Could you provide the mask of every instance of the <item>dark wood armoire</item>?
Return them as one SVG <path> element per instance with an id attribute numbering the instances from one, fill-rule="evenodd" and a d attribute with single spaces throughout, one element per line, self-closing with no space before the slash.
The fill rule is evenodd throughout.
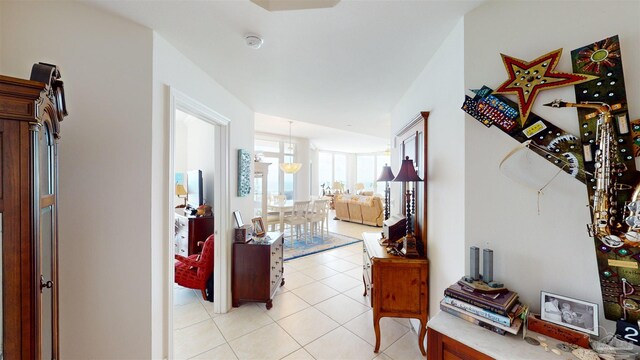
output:
<path id="1" fill-rule="evenodd" d="M 55 65 L 40 63 L 33 65 L 30 81 L 0 75 L 0 232 L 2 271 L 2 346 L 0 350 L 4 359 L 58 359 L 58 286 L 57 267 L 58 215 L 57 208 L 58 176 L 57 146 L 61 122 L 66 113 L 63 83 L 60 79 L 60 72 Z"/>

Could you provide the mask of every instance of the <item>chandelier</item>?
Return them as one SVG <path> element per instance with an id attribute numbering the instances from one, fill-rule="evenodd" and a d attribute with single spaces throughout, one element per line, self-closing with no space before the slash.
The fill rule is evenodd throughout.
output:
<path id="1" fill-rule="evenodd" d="M 301 163 L 287 162 L 289 163 L 284 163 L 280 164 L 280 169 L 284 172 L 289 174 L 293 174 L 299 171 L 302 165 Z M 291 127 L 292 121 L 289 121 L 289 148 L 292 153 L 293 148 L 291 138 Z"/>

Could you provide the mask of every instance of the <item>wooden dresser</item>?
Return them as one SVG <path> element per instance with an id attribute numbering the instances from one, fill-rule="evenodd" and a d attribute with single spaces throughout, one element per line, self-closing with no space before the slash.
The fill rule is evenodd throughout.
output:
<path id="1" fill-rule="evenodd" d="M 363 271 L 363 279 L 365 287 L 365 295 L 370 291 L 374 320 L 374 327 L 376 338 L 375 352 L 378 352 L 380 345 L 380 329 L 379 322 L 381 317 L 415 318 L 420 320 L 419 348 L 425 356 L 424 340 L 426 333 L 426 324 L 428 320 L 428 260 L 425 258 L 411 259 L 388 254 L 384 246 L 379 245 L 380 233 L 363 233 L 364 246 Z"/>
<path id="2" fill-rule="evenodd" d="M 175 236 L 174 240 L 175 246 L 175 254 L 186 256 L 200 253 L 201 248 L 196 244 L 201 241 L 204 242 L 208 236 L 214 233 L 214 216 L 208 216 L 199 217 L 191 216 L 185 216 L 176 214 L 175 219 Z"/>
<path id="3" fill-rule="evenodd" d="M 284 243 L 282 233 L 278 232 L 267 232 L 268 241 L 260 242 L 251 241 L 247 243 L 237 242 L 233 244 L 232 265 L 232 307 L 238 307 L 241 301 L 252 301 L 265 302 L 267 310 L 271 308 L 273 297 L 278 287 L 285 284 L 283 273 L 283 253 Z"/>

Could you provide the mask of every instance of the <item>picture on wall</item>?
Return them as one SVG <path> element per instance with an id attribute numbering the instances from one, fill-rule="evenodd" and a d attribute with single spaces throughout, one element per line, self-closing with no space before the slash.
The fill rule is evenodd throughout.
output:
<path id="1" fill-rule="evenodd" d="M 251 155 L 248 150 L 242 149 L 238 149 L 238 161 L 237 196 L 242 197 L 249 195 L 251 190 L 251 181 L 250 177 L 251 173 Z"/>
<path id="2" fill-rule="evenodd" d="M 542 291 L 541 294 L 541 319 L 552 323 L 597 336 L 598 334 L 598 306 L 597 304 L 571 298 Z"/>

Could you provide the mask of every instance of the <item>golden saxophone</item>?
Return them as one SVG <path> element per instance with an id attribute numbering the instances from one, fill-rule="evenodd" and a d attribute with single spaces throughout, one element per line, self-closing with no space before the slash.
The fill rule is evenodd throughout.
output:
<path id="1" fill-rule="evenodd" d="M 625 204 L 623 213 L 618 215 L 618 190 L 632 190 L 630 185 L 618 184 L 616 175 L 627 170 L 626 165 L 619 159 L 612 121 L 611 109 L 608 104 L 599 102 L 570 103 L 556 100 L 551 103 L 544 105 L 554 107 L 572 107 L 593 109 L 598 112 L 596 127 L 596 145 L 594 170 L 595 188 L 591 204 L 592 216 L 592 223 L 587 225 L 590 236 L 594 236 L 607 246 L 614 248 L 620 247 L 626 244 L 640 247 L 640 187 L 636 186 L 629 200 Z M 618 220 L 624 218 L 624 222 Z"/>

